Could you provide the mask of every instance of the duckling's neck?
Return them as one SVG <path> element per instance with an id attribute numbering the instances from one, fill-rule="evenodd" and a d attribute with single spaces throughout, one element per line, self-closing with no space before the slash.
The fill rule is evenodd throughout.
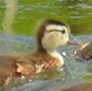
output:
<path id="1" fill-rule="evenodd" d="M 64 62 L 63 57 L 55 50 L 51 50 L 53 51 L 47 51 L 47 53 L 53 57 L 58 58 L 59 58 L 60 61 L 63 66 Z"/>
<path id="2" fill-rule="evenodd" d="M 54 56 L 57 52 L 56 53 L 55 49 L 48 48 L 50 49 L 47 48 L 47 49 L 43 47 L 41 43 L 38 43 L 37 50 L 37 52 L 44 53 L 46 53 L 52 56 Z"/>
<path id="3" fill-rule="evenodd" d="M 48 44 L 44 45 L 46 44 L 42 45 L 41 41 L 39 42 L 38 40 L 37 51 L 38 52 L 47 53 L 52 56 L 57 57 L 55 56 L 59 53 L 56 52 L 55 47 L 54 47 L 51 45 Z M 44 47 L 43 48 L 43 46 L 44 46 Z M 48 48 L 48 46 L 49 46 L 49 47 Z"/>
<path id="4" fill-rule="evenodd" d="M 54 50 L 46 50 L 49 55 L 56 57 L 58 53 Z"/>
<path id="5" fill-rule="evenodd" d="M 44 54 L 48 54 L 54 58 L 58 58 L 63 66 L 64 62 L 63 57 L 54 49 L 49 50 L 51 49 L 45 49 L 41 46 L 39 47 L 38 48 L 38 52 Z"/>

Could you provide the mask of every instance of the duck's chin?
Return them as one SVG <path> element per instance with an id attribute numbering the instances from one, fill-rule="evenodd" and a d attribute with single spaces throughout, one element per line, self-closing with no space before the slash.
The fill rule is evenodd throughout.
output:
<path id="1" fill-rule="evenodd" d="M 67 42 L 63 43 L 62 45 L 62 43 L 58 45 L 57 44 L 57 48 L 67 45 Z"/>

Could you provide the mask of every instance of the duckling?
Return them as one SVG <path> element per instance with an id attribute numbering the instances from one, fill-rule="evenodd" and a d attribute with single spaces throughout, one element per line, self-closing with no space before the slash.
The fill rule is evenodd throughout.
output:
<path id="1" fill-rule="evenodd" d="M 57 67 L 62 66 L 64 65 L 64 61 L 63 58 L 55 49 L 60 46 L 66 45 L 67 43 L 72 44 L 79 45 L 78 43 L 72 42 L 69 41 L 69 37 L 70 29 L 67 25 L 60 21 L 51 19 L 50 19 L 43 21 L 39 27 L 37 33 L 37 50 L 32 54 L 14 54 L 0 55 L 0 85 L 6 84 L 6 85 L 19 79 L 21 79 L 21 75 L 29 75 L 29 76 L 31 75 L 40 73 L 45 71 L 49 69 L 52 69 Z"/>

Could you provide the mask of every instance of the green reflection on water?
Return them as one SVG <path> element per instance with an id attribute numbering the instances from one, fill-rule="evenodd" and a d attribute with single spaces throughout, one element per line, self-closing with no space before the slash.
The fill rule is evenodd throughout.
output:
<path id="1" fill-rule="evenodd" d="M 71 28 L 73 34 L 74 34 L 91 33 L 92 31 L 92 1 L 90 0 L 70 0 L 72 1 L 68 0 L 44 0 L 46 1 L 38 0 L 18 0 L 17 3 L 17 7 L 16 7 L 17 9 L 15 18 L 13 24 L 12 30 L 14 34 L 22 34 L 33 35 L 35 32 L 35 27 L 37 23 L 35 23 L 42 19 L 52 18 L 61 20 L 69 24 Z M 0 0 L 0 22 L 2 22 L 4 17 L 5 13 L 6 6 L 4 1 L 2 0 Z M 0 30 L 3 31 L 2 24 L 0 24 Z"/>

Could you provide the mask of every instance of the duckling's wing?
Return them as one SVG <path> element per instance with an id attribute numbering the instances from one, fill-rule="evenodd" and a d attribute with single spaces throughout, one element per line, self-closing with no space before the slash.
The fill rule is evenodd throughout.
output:
<path id="1" fill-rule="evenodd" d="M 17 71 L 19 73 L 27 75 L 34 74 L 36 71 L 35 67 L 34 64 L 35 66 L 34 62 L 31 61 L 31 60 L 23 58 L 24 59 L 19 59 L 16 61 Z"/>

